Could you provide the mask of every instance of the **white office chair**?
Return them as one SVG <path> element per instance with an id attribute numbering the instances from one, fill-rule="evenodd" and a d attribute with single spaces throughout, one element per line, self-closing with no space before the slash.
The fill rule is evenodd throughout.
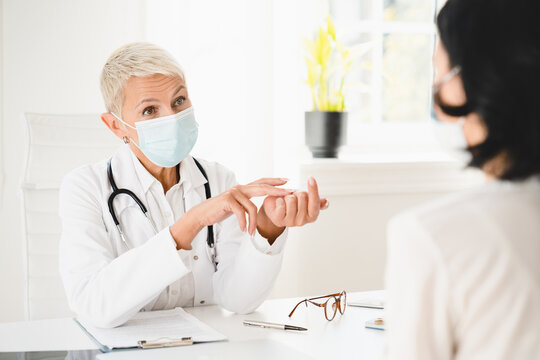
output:
<path id="1" fill-rule="evenodd" d="M 71 170 L 81 165 L 99 161 L 112 155 L 119 145 L 119 141 L 102 123 L 98 114 L 59 115 L 27 113 L 23 115 L 27 125 L 27 154 L 22 183 L 23 235 L 25 286 L 25 316 L 27 320 L 32 320 L 73 315 L 68 306 L 58 268 L 58 247 L 61 231 L 61 226 L 58 214 L 58 193 L 63 176 Z"/>

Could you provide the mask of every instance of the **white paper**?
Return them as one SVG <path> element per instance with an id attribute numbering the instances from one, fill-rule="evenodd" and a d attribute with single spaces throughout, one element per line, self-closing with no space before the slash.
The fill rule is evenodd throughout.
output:
<path id="1" fill-rule="evenodd" d="M 383 307 L 384 309 L 385 303 L 385 296 L 382 294 L 369 294 L 371 295 L 357 296 L 352 296 L 347 299 L 347 305 L 354 306 L 370 306 Z"/>
<path id="2" fill-rule="evenodd" d="M 205 342 L 226 340 L 226 337 L 186 312 L 181 308 L 176 308 L 171 310 L 167 310 L 146 312 L 140 312 L 123 325 L 115 328 L 96 328 L 83 319 L 77 318 L 77 321 L 101 344 L 106 346 L 111 349 L 118 348 L 137 347 L 140 340 L 145 340 L 148 342 L 153 342 L 161 338 L 163 342 L 178 340 L 184 337 L 191 337 L 194 342 Z"/>

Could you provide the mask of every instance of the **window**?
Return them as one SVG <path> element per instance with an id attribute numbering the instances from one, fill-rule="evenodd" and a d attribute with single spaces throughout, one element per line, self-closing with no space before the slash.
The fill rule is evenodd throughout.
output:
<path id="1" fill-rule="evenodd" d="M 349 83 L 348 106 L 352 122 L 372 123 L 389 122 L 397 123 L 426 122 L 430 115 L 431 60 L 435 33 L 434 18 L 435 0 L 330 0 L 330 12 L 334 19 L 337 29 L 347 44 L 363 43 L 367 42 L 371 44 L 370 53 L 366 55 L 371 64 L 371 69 L 353 73 Z M 369 85 L 364 87 L 355 86 L 356 83 Z"/>

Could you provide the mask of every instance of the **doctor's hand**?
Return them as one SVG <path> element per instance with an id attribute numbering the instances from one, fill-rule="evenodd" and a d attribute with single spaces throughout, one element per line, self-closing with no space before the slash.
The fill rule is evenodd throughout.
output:
<path id="1" fill-rule="evenodd" d="M 274 187 L 283 185 L 288 181 L 280 178 L 265 178 L 246 185 L 237 185 L 217 196 L 211 198 L 199 204 L 191 209 L 174 224 L 170 228 L 171 234 L 177 245 L 177 249 L 181 249 L 190 250 L 192 241 L 199 232 L 206 227 L 224 220 L 234 214 L 237 218 L 241 231 L 248 231 L 253 235 L 257 227 L 257 206 L 251 202 L 250 198 L 262 196 L 283 197 L 291 194 L 295 191 Z M 246 219 L 246 214 L 249 220 L 249 225 Z"/>
<path id="2" fill-rule="evenodd" d="M 257 226 L 259 233 L 264 237 L 272 244 L 279 235 L 283 232 L 286 227 L 302 226 L 308 223 L 312 223 L 318 218 L 320 210 L 328 209 L 329 203 L 327 199 L 320 199 L 317 182 L 313 177 L 308 179 L 308 192 L 299 191 L 285 196 L 268 196 L 264 201 L 259 211 L 257 219 L 258 223 Z"/>

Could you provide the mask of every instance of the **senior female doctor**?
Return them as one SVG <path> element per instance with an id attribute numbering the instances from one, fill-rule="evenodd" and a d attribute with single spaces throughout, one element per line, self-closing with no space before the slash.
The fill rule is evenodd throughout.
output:
<path id="1" fill-rule="evenodd" d="M 316 220 L 320 209 L 328 208 L 328 200 L 319 198 L 317 184 L 312 177 L 308 182 L 308 192 L 296 192 L 275 187 L 286 184 L 286 179 L 268 178 L 239 186 L 232 172 L 218 164 L 188 156 L 198 137 L 197 125 L 182 71 L 174 59 L 165 51 L 149 43 L 131 43 L 115 51 L 106 62 L 101 77 L 101 88 L 108 113 L 102 114 L 102 120 L 125 144 L 109 159 L 74 170 L 65 177 L 60 190 L 60 213 L 63 229 L 60 247 L 60 270 L 69 304 L 73 311 L 100 327 L 113 327 L 123 324 L 137 312 L 216 303 L 229 310 L 239 313 L 248 313 L 257 308 L 269 294 L 280 269 L 286 237 L 286 227 L 300 226 Z M 259 211 L 249 199 L 256 196 L 267 196 Z"/>

